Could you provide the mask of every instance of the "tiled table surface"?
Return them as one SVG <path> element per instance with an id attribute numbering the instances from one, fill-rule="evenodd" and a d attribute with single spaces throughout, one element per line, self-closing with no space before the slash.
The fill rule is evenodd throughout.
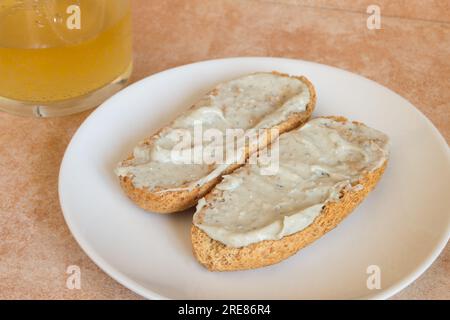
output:
<path id="1" fill-rule="evenodd" d="M 331 65 L 357 73 L 374 80 L 402 95 L 428 116 L 449 142 L 450 134 L 450 2 L 446 0 L 377 0 L 333 1 L 316 0 L 133 0 L 135 39 L 135 69 L 133 81 L 162 70 L 191 62 L 215 58 L 238 56 L 274 56 L 304 59 Z M 139 297 L 116 282 L 100 270 L 82 251 L 72 237 L 63 219 L 58 201 L 57 186 L 59 166 L 65 149 L 73 134 L 90 112 L 63 118 L 40 120 L 0 114 L 0 298 L 7 299 L 31 298 L 68 299 L 135 299 Z M 450 251 L 448 245 L 439 258 L 419 279 L 394 297 L 398 299 L 450 299 Z M 82 290 L 68 290 L 65 285 L 67 265 L 79 265 L 82 272 Z M 382 19 L 382 30 L 367 30 L 367 6 L 374 3 L 381 7 Z"/>

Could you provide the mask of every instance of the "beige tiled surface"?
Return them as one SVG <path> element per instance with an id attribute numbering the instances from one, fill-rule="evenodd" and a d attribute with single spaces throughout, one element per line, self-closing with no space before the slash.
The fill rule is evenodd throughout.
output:
<path id="1" fill-rule="evenodd" d="M 133 0 L 135 36 L 135 69 L 133 81 L 164 69 L 191 62 L 214 58 L 236 56 L 278 56 L 310 60 L 343 68 L 370 78 L 394 90 L 409 100 L 431 119 L 449 142 L 450 140 L 450 16 L 449 2 L 445 0 L 411 1 L 378 1 L 382 10 L 382 30 L 367 31 L 365 6 L 372 1 L 252 0 Z M 55 298 L 122 299 L 139 298 L 100 271 L 81 250 L 71 236 L 62 217 L 57 196 L 57 176 L 64 151 L 73 134 L 89 112 L 60 119 L 37 120 L 0 114 L 0 298 Z M 430 298 L 450 299 L 450 252 L 448 247 L 425 274 L 394 298 L 407 299 Z M 83 274 L 82 290 L 65 290 L 65 268 L 71 264 L 80 265 Z"/>

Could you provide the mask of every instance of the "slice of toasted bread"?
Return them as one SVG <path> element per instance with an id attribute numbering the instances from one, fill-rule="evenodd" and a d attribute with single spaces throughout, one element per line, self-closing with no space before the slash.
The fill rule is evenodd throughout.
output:
<path id="1" fill-rule="evenodd" d="M 335 200 L 327 201 L 316 218 L 310 224 L 300 231 L 284 236 L 280 239 L 274 240 L 264 240 L 239 247 L 230 246 L 212 238 L 204 231 L 194 224 L 191 231 L 191 237 L 194 255 L 201 264 L 211 271 L 232 271 L 259 268 L 277 263 L 291 256 L 304 247 L 318 239 L 326 233 L 336 227 L 368 194 L 375 186 L 385 170 L 387 163 L 387 155 L 385 160 L 372 170 L 362 174 L 358 180 L 351 182 L 351 187 L 339 190 L 338 196 Z M 206 196 L 203 204 L 199 206 L 194 219 L 204 220 L 205 210 L 215 207 L 219 201 L 228 206 L 233 205 L 227 202 L 222 192 L 216 188 Z M 345 123 L 347 119 L 340 117 L 328 117 L 339 122 Z M 230 176 L 236 176 L 248 166 L 248 165 L 236 171 Z M 293 135 L 298 129 L 284 135 Z M 274 186 L 272 192 L 278 192 Z M 363 125 L 354 121 L 353 124 Z M 257 189 L 250 192 L 258 192 Z"/>
<path id="2" fill-rule="evenodd" d="M 138 185 L 133 181 L 135 177 L 132 173 L 128 172 L 124 173 L 118 173 L 120 182 L 122 188 L 129 198 L 142 208 L 148 211 L 160 213 L 172 213 L 182 211 L 193 206 L 219 182 L 224 174 L 229 174 L 237 168 L 243 165 L 243 163 L 230 163 L 220 172 L 201 183 L 196 184 L 196 181 L 185 181 L 178 185 L 170 186 L 152 185 L 154 186 Z M 304 110 L 300 112 L 291 112 L 282 120 L 265 129 L 270 129 L 277 128 L 280 134 L 292 130 L 307 121 L 310 117 L 314 109 L 316 101 L 316 95 L 314 87 L 309 80 L 302 76 L 298 77 L 294 77 L 284 74 L 274 72 L 269 74 L 278 77 L 293 79 L 300 81 L 305 88 L 309 91 L 309 100 Z M 220 95 L 221 86 L 215 88 L 189 110 L 188 109 L 187 115 L 198 108 L 212 103 L 208 97 Z M 163 129 L 152 137 L 140 144 L 150 147 L 160 138 L 160 133 L 171 127 L 174 123 Z M 274 108 L 263 115 L 259 114 L 257 120 L 261 122 L 283 106 L 282 102 L 280 105 L 274 104 Z M 124 166 L 128 165 L 135 160 L 135 155 L 130 155 L 127 160 L 123 161 L 120 165 Z M 183 170 L 186 171 L 196 169 L 189 165 L 181 164 Z M 282 96 L 274 97 L 276 101 L 285 99 L 284 95 Z M 245 152 L 246 159 L 251 152 L 246 147 Z M 162 168 L 161 173 L 167 172 L 171 170 Z M 231 101 L 229 108 L 233 108 L 233 102 Z M 262 92 L 257 95 L 263 95 L 266 93 Z M 233 90 L 241 90 L 233 87 Z M 265 74 L 265 73 L 254 74 L 254 75 Z M 269 138 L 266 144 L 270 143 Z M 261 145 L 258 147 L 263 147 L 266 145 Z"/>

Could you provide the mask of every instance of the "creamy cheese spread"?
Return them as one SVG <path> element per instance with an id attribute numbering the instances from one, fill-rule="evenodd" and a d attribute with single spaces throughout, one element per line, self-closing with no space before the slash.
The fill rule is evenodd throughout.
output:
<path id="1" fill-rule="evenodd" d="M 365 125 L 338 121 L 326 118 L 318 118 L 310 121 L 299 129 L 283 134 L 279 139 L 279 169 L 276 175 L 262 175 L 260 164 L 247 164 L 230 175 L 224 177 L 223 181 L 216 186 L 210 201 L 203 199 L 199 201 L 194 218 L 194 224 L 205 232 L 212 238 L 232 247 L 240 247 L 265 240 L 276 240 L 302 230 L 312 223 L 328 202 L 338 200 L 343 189 L 354 188 L 359 191 L 363 186 L 357 183 L 364 175 L 375 170 L 384 164 L 388 156 L 388 139 L 386 135 Z"/>
<path id="2" fill-rule="evenodd" d="M 195 136 L 196 125 L 201 125 L 203 131 L 213 128 L 225 135 L 227 129 L 243 129 L 243 132 L 250 129 L 270 128 L 285 121 L 291 114 L 305 111 L 310 99 L 310 93 L 308 87 L 301 80 L 272 73 L 256 73 L 222 83 L 164 129 L 149 142 L 141 142 L 133 151 L 133 159 L 124 161 L 119 164 L 115 171 L 118 176 L 129 176 L 135 188 L 147 188 L 161 191 L 179 190 L 180 186 L 191 188 L 202 185 L 219 176 L 231 163 L 183 163 L 181 158 L 174 157 L 173 149 L 180 145 L 180 136 L 185 135 Z M 189 153 L 206 146 L 210 143 L 201 139 L 201 141 L 193 141 L 182 148 Z"/>

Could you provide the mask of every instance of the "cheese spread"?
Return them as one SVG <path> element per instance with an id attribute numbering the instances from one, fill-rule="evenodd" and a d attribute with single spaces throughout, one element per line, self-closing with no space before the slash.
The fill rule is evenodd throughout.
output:
<path id="1" fill-rule="evenodd" d="M 363 185 L 356 183 L 366 174 L 380 168 L 388 158 L 388 139 L 385 134 L 361 124 L 342 122 L 327 118 L 318 118 L 310 121 L 300 128 L 281 135 L 278 142 L 279 162 L 278 172 L 274 175 L 262 175 L 260 164 L 247 164 L 228 176 L 224 176 L 223 181 L 216 186 L 209 201 L 202 199 L 198 203 L 193 223 L 212 238 L 232 247 L 240 247 L 265 240 L 276 240 L 304 229 L 318 217 L 326 204 L 331 201 L 337 201 L 342 191 L 348 189 L 361 190 Z"/>
<path id="2" fill-rule="evenodd" d="M 227 129 L 243 129 L 242 134 L 251 129 L 259 129 L 270 128 L 285 121 L 291 114 L 305 111 L 310 100 L 310 92 L 306 84 L 297 78 L 282 76 L 275 73 L 256 73 L 222 83 L 175 120 L 150 141 L 140 143 L 133 151 L 133 158 L 120 163 L 115 171 L 118 176 L 129 176 L 135 188 L 146 188 L 160 192 L 184 189 L 198 187 L 219 176 L 231 164 L 226 161 L 214 163 L 204 163 L 200 161 L 189 163 L 183 162 L 183 156 L 174 156 L 174 148 L 179 147 L 182 137 L 190 136 L 194 138 L 181 147 L 184 155 L 192 153 L 196 150 L 206 147 L 213 142 L 201 138 L 197 139 L 201 133 L 196 133 L 196 127 L 201 126 L 202 130 L 214 129 L 225 135 Z M 244 158 L 244 154 L 241 149 L 240 156 Z"/>

